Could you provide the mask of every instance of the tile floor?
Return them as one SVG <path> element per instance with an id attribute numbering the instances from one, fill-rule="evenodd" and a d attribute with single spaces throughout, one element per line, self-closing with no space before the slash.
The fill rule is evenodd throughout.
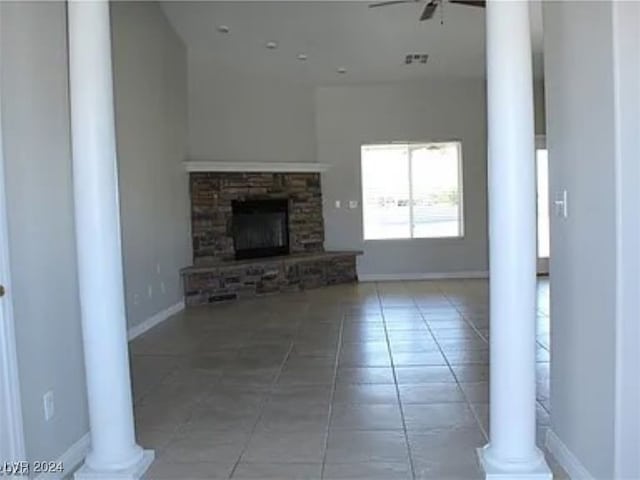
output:
<path id="1" fill-rule="evenodd" d="M 481 479 L 474 448 L 485 444 L 488 418 L 488 284 L 480 280 L 356 284 L 189 309 L 132 342 L 132 360 L 136 420 L 140 444 L 156 449 L 157 459 L 147 478 L 176 480 L 225 478 L 242 479 Z M 549 398 L 548 379 L 549 356 L 548 281 L 539 282 L 538 351 L 538 420 L 541 433 L 548 421 Z"/>

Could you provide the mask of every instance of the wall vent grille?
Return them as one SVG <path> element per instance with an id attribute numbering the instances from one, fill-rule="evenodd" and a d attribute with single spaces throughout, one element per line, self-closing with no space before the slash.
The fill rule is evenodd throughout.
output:
<path id="1" fill-rule="evenodd" d="M 428 54 L 410 53 L 412 54 L 407 54 L 405 57 L 405 61 L 404 63 L 408 65 L 415 64 L 426 64 L 428 60 Z"/>

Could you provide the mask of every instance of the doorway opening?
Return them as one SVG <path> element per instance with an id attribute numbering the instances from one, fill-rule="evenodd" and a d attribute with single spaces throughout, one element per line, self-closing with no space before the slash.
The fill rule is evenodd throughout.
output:
<path id="1" fill-rule="evenodd" d="M 549 192 L 549 175 L 548 152 L 546 146 L 546 142 L 544 137 L 536 137 L 536 150 L 535 154 L 536 168 L 537 217 L 537 272 L 539 276 L 547 276 L 549 272 L 550 244 Z"/>

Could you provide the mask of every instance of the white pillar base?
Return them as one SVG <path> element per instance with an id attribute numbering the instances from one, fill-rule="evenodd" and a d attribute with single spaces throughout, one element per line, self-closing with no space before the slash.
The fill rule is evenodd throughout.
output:
<path id="1" fill-rule="evenodd" d="M 74 474 L 74 480 L 141 480 L 155 458 L 155 454 L 153 450 L 144 450 L 141 459 L 134 465 L 124 470 L 110 471 L 97 471 L 92 469 L 85 464 Z"/>
<path id="2" fill-rule="evenodd" d="M 479 461 L 485 473 L 486 480 L 553 480 L 553 475 L 547 464 L 543 453 L 538 450 L 539 456 L 531 462 L 522 464 L 504 463 L 497 462 L 487 454 L 487 446 L 477 449 Z"/>

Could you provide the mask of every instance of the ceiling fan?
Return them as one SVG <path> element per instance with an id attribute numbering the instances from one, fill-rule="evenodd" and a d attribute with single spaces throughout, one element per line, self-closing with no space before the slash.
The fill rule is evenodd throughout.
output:
<path id="1" fill-rule="evenodd" d="M 420 17 L 420 21 L 424 21 L 432 18 L 437 8 L 444 0 L 429 0 L 424 9 Z M 386 0 L 370 4 L 368 8 L 374 8 L 399 4 L 414 3 L 422 3 L 423 0 Z M 483 8 L 486 7 L 486 0 L 447 0 L 451 3 L 477 7 Z"/>

